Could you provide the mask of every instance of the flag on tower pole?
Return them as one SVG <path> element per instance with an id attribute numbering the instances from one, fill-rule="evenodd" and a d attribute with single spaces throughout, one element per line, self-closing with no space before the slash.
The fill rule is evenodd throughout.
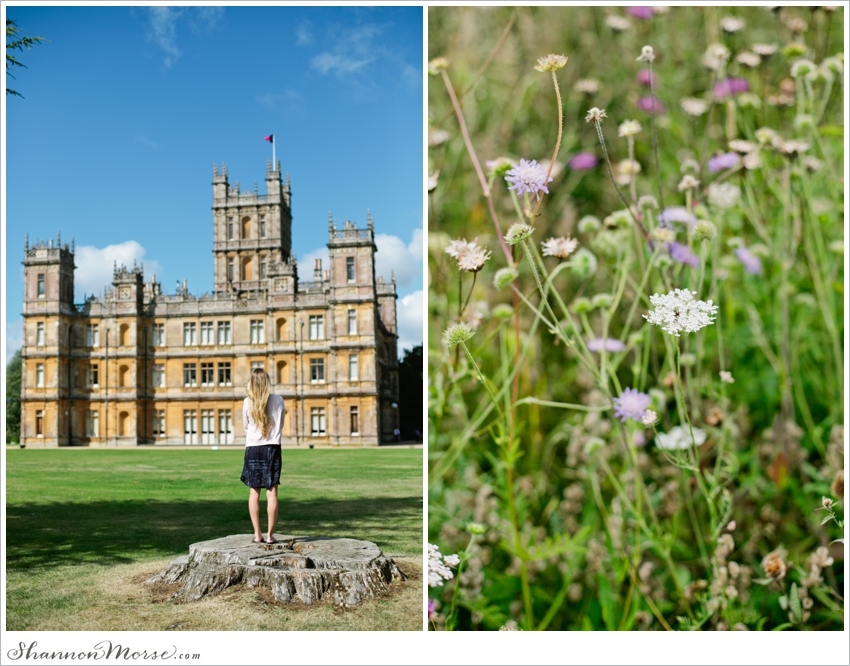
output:
<path id="1" fill-rule="evenodd" d="M 274 134 L 269 135 L 264 137 L 264 140 L 268 141 L 272 144 L 273 152 L 272 168 L 275 169 L 276 167 L 276 158 L 275 149 Z"/>

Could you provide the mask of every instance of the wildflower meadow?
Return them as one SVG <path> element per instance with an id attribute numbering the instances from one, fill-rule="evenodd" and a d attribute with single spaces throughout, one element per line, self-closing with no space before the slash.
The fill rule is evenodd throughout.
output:
<path id="1" fill-rule="evenodd" d="M 622 7 L 431 7 L 429 11 L 429 626 L 435 630 L 842 630 L 844 622 L 844 298 L 844 7 Z"/>

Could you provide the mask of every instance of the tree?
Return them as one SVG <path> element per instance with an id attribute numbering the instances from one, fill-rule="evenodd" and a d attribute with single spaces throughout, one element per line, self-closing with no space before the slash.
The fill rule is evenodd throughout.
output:
<path id="1" fill-rule="evenodd" d="M 17 66 L 26 68 L 26 66 L 9 53 L 12 50 L 23 50 L 24 48 L 31 49 L 33 45 L 37 45 L 44 41 L 50 41 L 40 36 L 31 37 L 23 36 L 23 31 L 17 25 L 15 21 L 6 19 L 6 35 L 7 39 L 6 52 L 6 67 L 8 76 L 15 78 L 8 70 L 13 66 Z M 6 87 L 6 94 L 24 98 L 21 94 Z"/>
<path id="2" fill-rule="evenodd" d="M 7 366 L 6 389 L 6 442 L 10 443 L 20 441 L 21 425 L 21 394 L 22 372 L 22 360 L 21 351 L 17 350 Z"/>
<path id="3" fill-rule="evenodd" d="M 423 382 L 423 346 L 419 345 L 405 351 L 404 356 L 399 365 L 399 389 L 400 427 L 402 439 L 408 440 L 417 438 L 417 430 L 421 439 L 423 428 L 423 399 L 424 395 Z"/>

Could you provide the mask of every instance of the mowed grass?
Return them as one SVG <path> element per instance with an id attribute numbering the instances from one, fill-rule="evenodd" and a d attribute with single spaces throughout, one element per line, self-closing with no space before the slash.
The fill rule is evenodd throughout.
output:
<path id="1" fill-rule="evenodd" d="M 248 490 L 241 482 L 242 450 L 10 450 L 6 451 L 6 518 L 7 630 L 156 630 L 170 627 L 193 630 L 421 629 L 422 450 L 284 450 L 277 533 L 353 537 L 374 541 L 389 555 L 396 558 L 411 580 L 394 587 L 391 596 L 342 613 L 329 605 L 313 607 L 277 604 L 259 590 L 237 590 L 193 604 L 173 604 L 139 582 L 188 550 L 191 543 L 233 534 L 249 534 L 252 530 L 247 511 Z"/>

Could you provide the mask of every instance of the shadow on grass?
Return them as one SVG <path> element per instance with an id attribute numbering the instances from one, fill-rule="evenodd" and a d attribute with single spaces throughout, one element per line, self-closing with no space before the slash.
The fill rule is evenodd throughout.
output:
<path id="1" fill-rule="evenodd" d="M 29 569 L 86 563 L 116 564 L 188 554 L 189 544 L 235 534 L 250 534 L 252 530 L 246 502 L 200 500 L 190 502 L 134 501 L 104 501 L 85 503 L 24 504 L 7 506 L 7 573 Z M 334 537 L 353 537 L 373 541 L 388 554 L 414 555 L 422 552 L 421 540 L 423 507 L 421 496 L 347 499 L 282 500 L 275 534 L 297 534 Z M 265 531 L 265 500 L 261 506 L 261 523 Z"/>

